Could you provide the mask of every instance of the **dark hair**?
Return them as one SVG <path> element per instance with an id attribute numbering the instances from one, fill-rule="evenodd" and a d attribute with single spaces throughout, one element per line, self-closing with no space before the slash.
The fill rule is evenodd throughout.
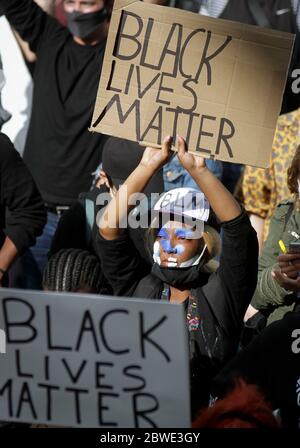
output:
<path id="1" fill-rule="evenodd" d="M 79 249 L 63 249 L 53 255 L 48 262 L 43 274 L 43 287 L 51 291 L 75 292 L 81 289 L 88 289 L 92 292 L 97 293 L 103 293 L 105 292 L 103 287 L 105 282 L 100 263 L 97 257 L 89 252 Z"/>
<path id="2" fill-rule="evenodd" d="M 219 400 L 211 407 L 204 410 L 193 423 L 193 428 L 278 428 L 279 424 L 273 415 L 271 406 L 266 401 L 263 395 L 255 385 L 251 385 L 240 379 L 236 383 L 234 389 L 226 395 L 223 399 Z"/>
<path id="3" fill-rule="evenodd" d="M 300 146 L 298 146 L 298 147 L 293 158 L 291 165 L 288 169 L 287 174 L 287 181 L 290 192 L 298 196 L 298 178 L 300 170 Z"/>

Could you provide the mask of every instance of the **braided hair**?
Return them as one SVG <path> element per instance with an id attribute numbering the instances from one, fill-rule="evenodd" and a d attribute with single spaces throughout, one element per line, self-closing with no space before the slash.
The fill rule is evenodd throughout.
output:
<path id="1" fill-rule="evenodd" d="M 95 293 L 107 293 L 104 286 L 105 282 L 100 263 L 97 257 L 88 251 L 73 248 L 71 249 L 63 249 L 53 255 L 48 262 L 43 274 L 43 288 L 52 291 L 76 292 L 81 289 L 88 289 Z"/>

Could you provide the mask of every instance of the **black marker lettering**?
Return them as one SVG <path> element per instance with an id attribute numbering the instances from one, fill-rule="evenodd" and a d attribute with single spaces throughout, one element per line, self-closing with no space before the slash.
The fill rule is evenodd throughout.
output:
<path id="1" fill-rule="evenodd" d="M 79 352 L 83 337 L 87 334 L 88 334 L 92 337 L 93 345 L 94 343 L 94 348 L 97 353 L 100 353 L 100 350 L 99 345 L 97 339 L 96 331 L 90 311 L 86 310 L 88 311 L 85 311 L 78 337 L 75 349 L 77 352 L 78 350 Z"/>
<path id="2" fill-rule="evenodd" d="M 114 59 L 112 62 L 110 75 L 109 78 L 108 83 L 106 89 L 107 90 L 118 92 L 122 92 L 122 89 L 117 88 L 112 86 L 113 77 L 115 72 L 116 61 Z"/>
<path id="3" fill-rule="evenodd" d="M 117 109 L 119 121 L 122 125 L 124 123 L 132 111 L 135 109 L 136 127 L 136 140 L 140 142 L 140 103 L 138 99 L 135 100 L 125 113 L 123 113 L 119 94 L 115 94 L 110 100 L 94 123 L 93 122 L 92 127 L 97 127 L 107 113 L 114 104 L 115 102 Z"/>
<path id="4" fill-rule="evenodd" d="M 95 373 L 96 383 L 95 387 L 98 388 L 112 390 L 114 386 L 110 385 L 101 383 L 101 378 L 105 378 L 107 376 L 99 371 L 104 367 L 110 367 L 110 368 L 114 367 L 114 364 L 113 363 L 105 362 L 96 362 L 95 367 Z"/>
<path id="5" fill-rule="evenodd" d="M 174 92 L 173 88 L 167 87 L 163 85 L 165 75 L 167 77 L 172 77 L 172 76 L 166 73 L 162 73 L 161 76 L 158 90 L 156 100 L 156 102 L 163 104 L 170 105 L 170 101 L 164 100 L 160 98 L 161 92 L 168 92 L 172 93 Z"/>
<path id="6" fill-rule="evenodd" d="M 72 383 L 76 384 L 78 381 L 78 380 L 82 374 L 83 371 L 87 363 L 87 360 L 83 360 L 76 373 L 73 374 L 67 360 L 67 359 L 62 358 L 62 364 L 63 364 L 72 382 Z"/>
<path id="7" fill-rule="evenodd" d="M 7 343 L 27 343 L 31 342 L 36 339 L 37 335 L 37 329 L 31 324 L 36 314 L 32 305 L 24 300 L 20 299 L 7 298 L 3 300 L 3 308 L 4 322 L 7 340 Z M 17 305 L 23 309 L 20 315 L 22 315 L 24 320 L 17 320 L 15 321 L 11 319 L 15 314 L 14 306 L 12 306 L 10 311 L 9 304 L 13 305 Z M 17 329 L 21 328 L 26 329 L 29 334 L 26 338 L 24 336 L 17 338 Z M 13 328 L 15 328 L 15 338 L 11 333 Z"/>
<path id="8" fill-rule="evenodd" d="M 169 356 L 161 346 L 155 341 L 148 336 L 155 331 L 157 329 L 167 320 L 167 316 L 163 316 L 160 320 L 147 330 L 145 330 L 144 313 L 140 311 L 139 315 L 140 321 L 140 334 L 141 354 L 142 358 L 146 358 L 145 347 L 145 343 L 146 341 L 154 347 L 163 355 L 167 362 L 170 362 L 170 358 Z"/>
<path id="9" fill-rule="evenodd" d="M 134 427 L 139 429 L 140 425 L 139 422 L 140 418 L 144 419 L 152 427 L 156 428 L 157 426 L 155 422 L 146 415 L 152 413 L 153 413 L 159 409 L 159 403 L 157 399 L 154 395 L 147 393 L 138 393 L 133 395 L 132 400 L 133 400 L 134 420 Z M 145 403 L 146 401 L 152 403 L 149 405 L 153 407 L 146 407 Z"/>
<path id="10" fill-rule="evenodd" d="M 65 391 L 68 392 L 74 393 L 75 409 L 76 421 L 79 425 L 81 422 L 81 415 L 80 398 L 80 394 L 88 394 L 89 391 L 87 389 L 69 388 L 65 388 Z"/>
<path id="11" fill-rule="evenodd" d="M 229 119 L 223 118 L 221 120 L 219 133 L 216 148 L 216 152 L 214 153 L 219 154 L 220 152 L 221 142 L 224 142 L 230 158 L 233 158 L 233 154 L 232 149 L 229 143 L 228 142 L 229 139 L 233 137 L 235 133 L 235 129 L 234 125 Z M 229 131 L 226 135 L 224 130 L 226 123 L 229 127 Z"/>
<path id="12" fill-rule="evenodd" d="M 124 354 L 129 353 L 130 349 L 118 349 L 118 350 L 109 346 L 106 338 L 104 329 L 104 325 L 107 319 L 113 315 L 118 314 L 129 314 L 129 311 L 124 309 L 117 309 L 106 312 L 105 314 L 104 314 L 99 324 L 100 332 L 103 344 L 108 351 L 115 354 L 119 355 L 123 355 Z"/>
<path id="13" fill-rule="evenodd" d="M 33 378 L 34 375 L 31 373 L 24 373 L 26 372 L 22 371 L 21 364 L 22 364 L 21 359 L 21 351 L 17 349 L 15 352 L 16 358 L 16 367 L 17 375 L 20 377 L 26 377 Z"/>
<path id="14" fill-rule="evenodd" d="M 113 427 L 117 426 L 117 423 L 113 422 L 104 421 L 103 418 L 103 412 L 105 411 L 109 411 L 109 407 L 103 405 L 103 400 L 105 397 L 118 398 L 119 398 L 119 394 L 115 393 L 104 393 L 98 392 L 98 417 L 99 425 L 102 426 L 106 426 Z"/>
<path id="15" fill-rule="evenodd" d="M 59 386 L 57 386 L 46 384 L 39 383 L 38 386 L 38 387 L 46 390 L 46 396 L 47 420 L 50 421 L 52 420 L 52 391 L 56 390 L 60 390 Z"/>
<path id="16" fill-rule="evenodd" d="M 202 115 L 200 121 L 200 128 L 199 132 L 196 146 L 196 150 L 197 152 L 201 152 L 209 154 L 211 153 L 211 150 L 203 148 L 200 147 L 201 142 L 201 138 L 202 136 L 213 137 L 214 135 L 213 133 L 209 132 L 203 130 L 204 121 L 207 120 L 215 121 L 216 119 L 217 118 L 212 116 L 206 115 Z"/>
<path id="17" fill-rule="evenodd" d="M 129 60 L 133 59 L 138 56 L 141 50 L 142 46 L 141 42 L 136 38 L 140 35 L 143 28 L 143 22 L 141 17 L 134 13 L 128 11 L 122 10 L 117 37 L 115 44 L 115 47 L 113 51 L 113 55 L 119 59 L 124 60 Z M 133 53 L 128 55 L 120 53 L 120 48 L 122 40 L 126 41 L 130 40 L 132 42 L 136 44 L 136 49 Z M 124 30 L 128 17 L 131 17 L 136 20 L 136 23 L 138 27 L 137 31 L 133 34 L 125 34 Z M 126 43 L 122 46 L 125 51 L 132 47 Z M 131 20 L 131 24 L 128 27 L 129 30 L 134 32 L 134 27 Z"/>
<path id="18" fill-rule="evenodd" d="M 137 386 L 133 387 L 131 387 L 123 388 L 123 392 L 127 392 L 140 391 L 144 389 L 146 385 L 146 383 L 145 379 L 141 376 L 133 373 L 132 370 L 137 370 L 141 371 L 142 370 L 141 366 L 137 365 L 129 365 L 123 369 L 123 374 L 128 377 L 136 380 L 140 382 L 141 384 Z"/>
<path id="19" fill-rule="evenodd" d="M 53 345 L 52 342 L 52 334 L 51 315 L 51 310 L 49 305 L 47 305 L 46 308 L 46 329 L 47 339 L 48 349 L 51 350 L 56 350 L 71 351 L 72 349 L 72 347 L 68 346 L 63 346 Z"/>
<path id="20" fill-rule="evenodd" d="M 157 110 L 154 115 L 150 121 L 150 122 L 144 133 L 143 133 L 141 137 L 141 141 L 147 140 L 146 136 L 150 130 L 150 129 L 154 129 L 157 133 L 157 144 L 160 144 L 162 140 L 162 115 L 163 111 L 162 106 L 159 106 Z M 155 124 L 156 119 L 157 120 L 157 124 Z"/>
<path id="21" fill-rule="evenodd" d="M 30 392 L 30 389 L 27 382 L 24 382 L 21 390 L 20 395 L 19 401 L 16 414 L 16 417 L 19 418 L 22 411 L 23 404 L 27 403 L 30 409 L 32 416 L 36 421 L 37 417 L 37 414 L 34 407 Z"/>
<path id="22" fill-rule="evenodd" d="M 9 417 L 13 417 L 13 411 L 12 392 L 12 379 L 9 379 L 2 387 L 0 390 L 0 394 L 1 398 L 3 396 L 6 391 L 7 393 L 7 398 Z M 2 405 L 0 406 L 4 406 L 3 401 L 2 399 L 1 401 Z"/>

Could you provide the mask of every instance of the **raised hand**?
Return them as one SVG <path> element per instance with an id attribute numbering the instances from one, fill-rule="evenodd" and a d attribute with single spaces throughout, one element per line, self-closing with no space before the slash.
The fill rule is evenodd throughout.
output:
<path id="1" fill-rule="evenodd" d="M 300 277 L 296 278 L 298 279 L 293 279 L 287 276 L 287 274 L 283 273 L 279 270 L 275 269 L 273 269 L 272 274 L 272 276 L 275 280 L 280 286 L 288 291 L 299 292 L 300 292 Z"/>
<path id="2" fill-rule="evenodd" d="M 178 149 L 178 158 L 185 169 L 190 172 L 191 171 L 196 169 L 197 170 L 201 172 L 202 170 L 207 169 L 206 166 L 205 160 L 203 157 L 195 156 L 191 153 L 188 152 L 187 146 L 185 141 L 182 137 L 178 136 L 177 135 Z"/>
<path id="3" fill-rule="evenodd" d="M 287 253 L 285 254 L 280 254 L 277 258 L 281 273 L 284 274 L 290 278 L 294 278 L 298 277 L 300 270 L 300 262 L 299 253 Z"/>
<path id="4" fill-rule="evenodd" d="M 161 149 L 156 149 L 152 147 L 146 147 L 141 161 L 140 166 L 151 169 L 151 170 L 156 171 L 160 169 L 164 165 L 167 163 L 172 155 L 171 147 L 172 143 L 172 137 L 169 136 L 164 139 Z"/>

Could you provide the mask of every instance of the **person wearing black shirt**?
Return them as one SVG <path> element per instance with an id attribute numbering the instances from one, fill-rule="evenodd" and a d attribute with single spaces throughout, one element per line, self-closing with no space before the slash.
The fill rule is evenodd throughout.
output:
<path id="1" fill-rule="evenodd" d="M 258 245 L 256 235 L 246 214 L 216 177 L 207 169 L 203 158 L 194 156 L 187 152 L 184 140 L 179 137 L 178 157 L 184 167 L 194 179 L 207 198 L 218 219 L 222 222 L 223 234 L 223 245 L 219 268 L 211 275 L 204 272 L 205 263 L 213 256 L 213 230 L 201 230 L 201 217 L 205 218 L 205 207 L 199 216 L 200 206 L 195 208 L 199 228 L 182 224 L 177 218 L 178 210 L 172 214 L 173 218 L 154 235 L 152 247 L 154 263 L 150 273 L 148 266 L 143 262 L 122 225 L 130 210 L 130 199 L 134 194 L 142 192 L 152 175 L 160 169 L 168 160 L 170 156 L 171 138 L 165 138 L 162 150 L 148 147 L 145 151 L 142 160 L 120 189 L 104 211 L 99 224 L 99 235 L 96 243 L 104 274 L 117 296 L 138 297 L 162 300 L 185 304 L 187 311 L 187 320 L 189 332 L 192 380 L 192 401 L 194 410 L 208 399 L 208 386 L 212 378 L 225 363 L 236 353 L 244 314 L 256 285 L 257 271 Z M 172 190 L 164 195 L 176 196 L 177 190 Z M 124 199 L 127 190 L 128 200 Z M 198 191 L 194 190 L 195 194 L 202 195 Z"/>
<path id="2" fill-rule="evenodd" d="M 24 159 L 36 182 L 48 210 L 48 221 L 43 235 L 31 251 L 35 259 L 31 265 L 37 264 L 37 270 L 34 274 L 35 281 L 30 284 L 26 283 L 27 273 L 22 284 L 15 286 L 41 288 L 41 273 L 47 260 L 47 252 L 61 211 L 70 206 L 77 198 L 80 192 L 89 190 L 92 180 L 92 174 L 101 160 L 101 156 L 104 137 L 100 134 L 92 134 L 88 131 L 96 96 L 103 59 L 108 26 L 109 8 L 109 0 L 93 0 L 89 1 L 71 0 L 64 0 L 64 9 L 68 19 L 68 29 L 62 26 L 31 0 L 0 0 L 0 13 L 4 13 L 10 23 L 36 54 L 37 60 L 34 71 L 34 87 L 32 112 L 24 154 Z"/>
<path id="3" fill-rule="evenodd" d="M 8 286 L 4 279 L 6 273 L 18 255 L 22 253 L 25 249 L 34 244 L 36 237 L 42 233 L 43 227 L 46 221 L 46 214 L 43 204 L 42 199 L 28 170 L 20 156 L 7 136 L 0 132 L 0 286 Z"/>
<path id="4" fill-rule="evenodd" d="M 0 281 L 0 286 L 8 286 L 7 271 L 15 260 L 18 255 L 35 242 L 35 238 L 41 233 L 46 220 L 46 213 L 43 206 L 42 199 L 28 170 L 20 156 L 7 136 L 0 132 Z M 11 117 L 10 113 L 5 110 L 2 105 L 1 98 L 2 89 L 5 84 L 5 79 L 2 67 L 1 54 L 0 56 L 0 131 L 4 123 L 6 123 Z"/>

